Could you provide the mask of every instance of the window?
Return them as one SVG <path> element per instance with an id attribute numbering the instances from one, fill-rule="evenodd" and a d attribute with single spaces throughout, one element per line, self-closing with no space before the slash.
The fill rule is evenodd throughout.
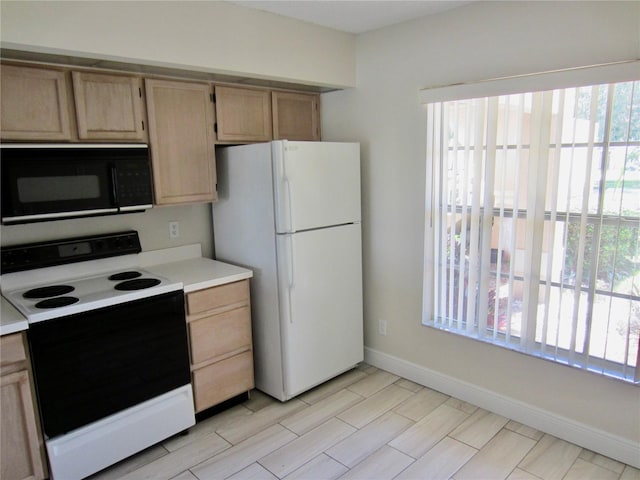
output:
<path id="1" fill-rule="evenodd" d="M 639 354 L 640 312 L 640 80 L 616 83 L 428 103 L 428 171 L 424 324 L 578 367 L 635 382 Z"/>

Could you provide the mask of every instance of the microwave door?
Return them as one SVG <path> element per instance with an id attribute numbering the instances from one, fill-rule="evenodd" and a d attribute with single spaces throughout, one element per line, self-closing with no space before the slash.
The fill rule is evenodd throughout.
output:
<path id="1" fill-rule="evenodd" d="M 47 157 L 46 161 L 37 157 L 15 158 L 3 151 L 2 168 L 3 199 L 2 212 L 2 223 L 14 223 L 61 218 L 66 218 L 114 213 L 118 211 L 113 189 L 114 181 L 107 163 L 86 161 L 72 156 L 65 156 L 61 150 L 55 158 Z"/>

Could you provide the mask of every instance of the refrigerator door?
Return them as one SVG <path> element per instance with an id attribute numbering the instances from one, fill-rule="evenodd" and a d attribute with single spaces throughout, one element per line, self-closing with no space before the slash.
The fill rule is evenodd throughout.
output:
<path id="1" fill-rule="evenodd" d="M 279 398 L 283 389 L 278 282 L 278 268 L 276 258 L 276 244 L 271 157 L 271 144 L 246 145 L 222 148 L 216 153 L 219 184 L 219 200 L 212 205 L 216 259 L 250 268 L 254 272 L 250 283 L 255 383 L 257 388 Z"/>
<path id="2" fill-rule="evenodd" d="M 346 225 L 279 236 L 277 240 L 282 342 L 285 400 L 309 389 L 353 367 L 363 360 L 363 337 L 361 235 L 360 224 Z"/>
<path id="3" fill-rule="evenodd" d="M 291 233 L 310 229 L 355 222 L 359 222 L 361 217 L 360 204 L 360 155 L 359 143 L 273 141 L 272 146 L 276 215 L 276 233 Z"/>

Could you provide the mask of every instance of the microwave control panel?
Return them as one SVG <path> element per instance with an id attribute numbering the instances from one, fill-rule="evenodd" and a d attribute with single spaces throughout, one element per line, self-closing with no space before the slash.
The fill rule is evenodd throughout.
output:
<path id="1" fill-rule="evenodd" d="M 117 194 L 119 206 L 142 205 L 152 203 L 152 187 L 151 176 L 148 162 L 134 161 L 125 161 L 117 163 Z"/>

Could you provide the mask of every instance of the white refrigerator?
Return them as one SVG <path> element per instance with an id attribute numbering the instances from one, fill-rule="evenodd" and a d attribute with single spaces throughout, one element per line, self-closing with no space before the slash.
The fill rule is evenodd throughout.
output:
<path id="1" fill-rule="evenodd" d="M 216 259 L 252 268 L 251 292 L 255 382 L 258 389 L 283 402 L 352 368 L 363 360 L 363 327 L 360 178 L 360 151 L 358 143 L 284 141 L 221 148 L 217 154 L 218 186 L 219 201 L 213 205 L 214 246 Z"/>

